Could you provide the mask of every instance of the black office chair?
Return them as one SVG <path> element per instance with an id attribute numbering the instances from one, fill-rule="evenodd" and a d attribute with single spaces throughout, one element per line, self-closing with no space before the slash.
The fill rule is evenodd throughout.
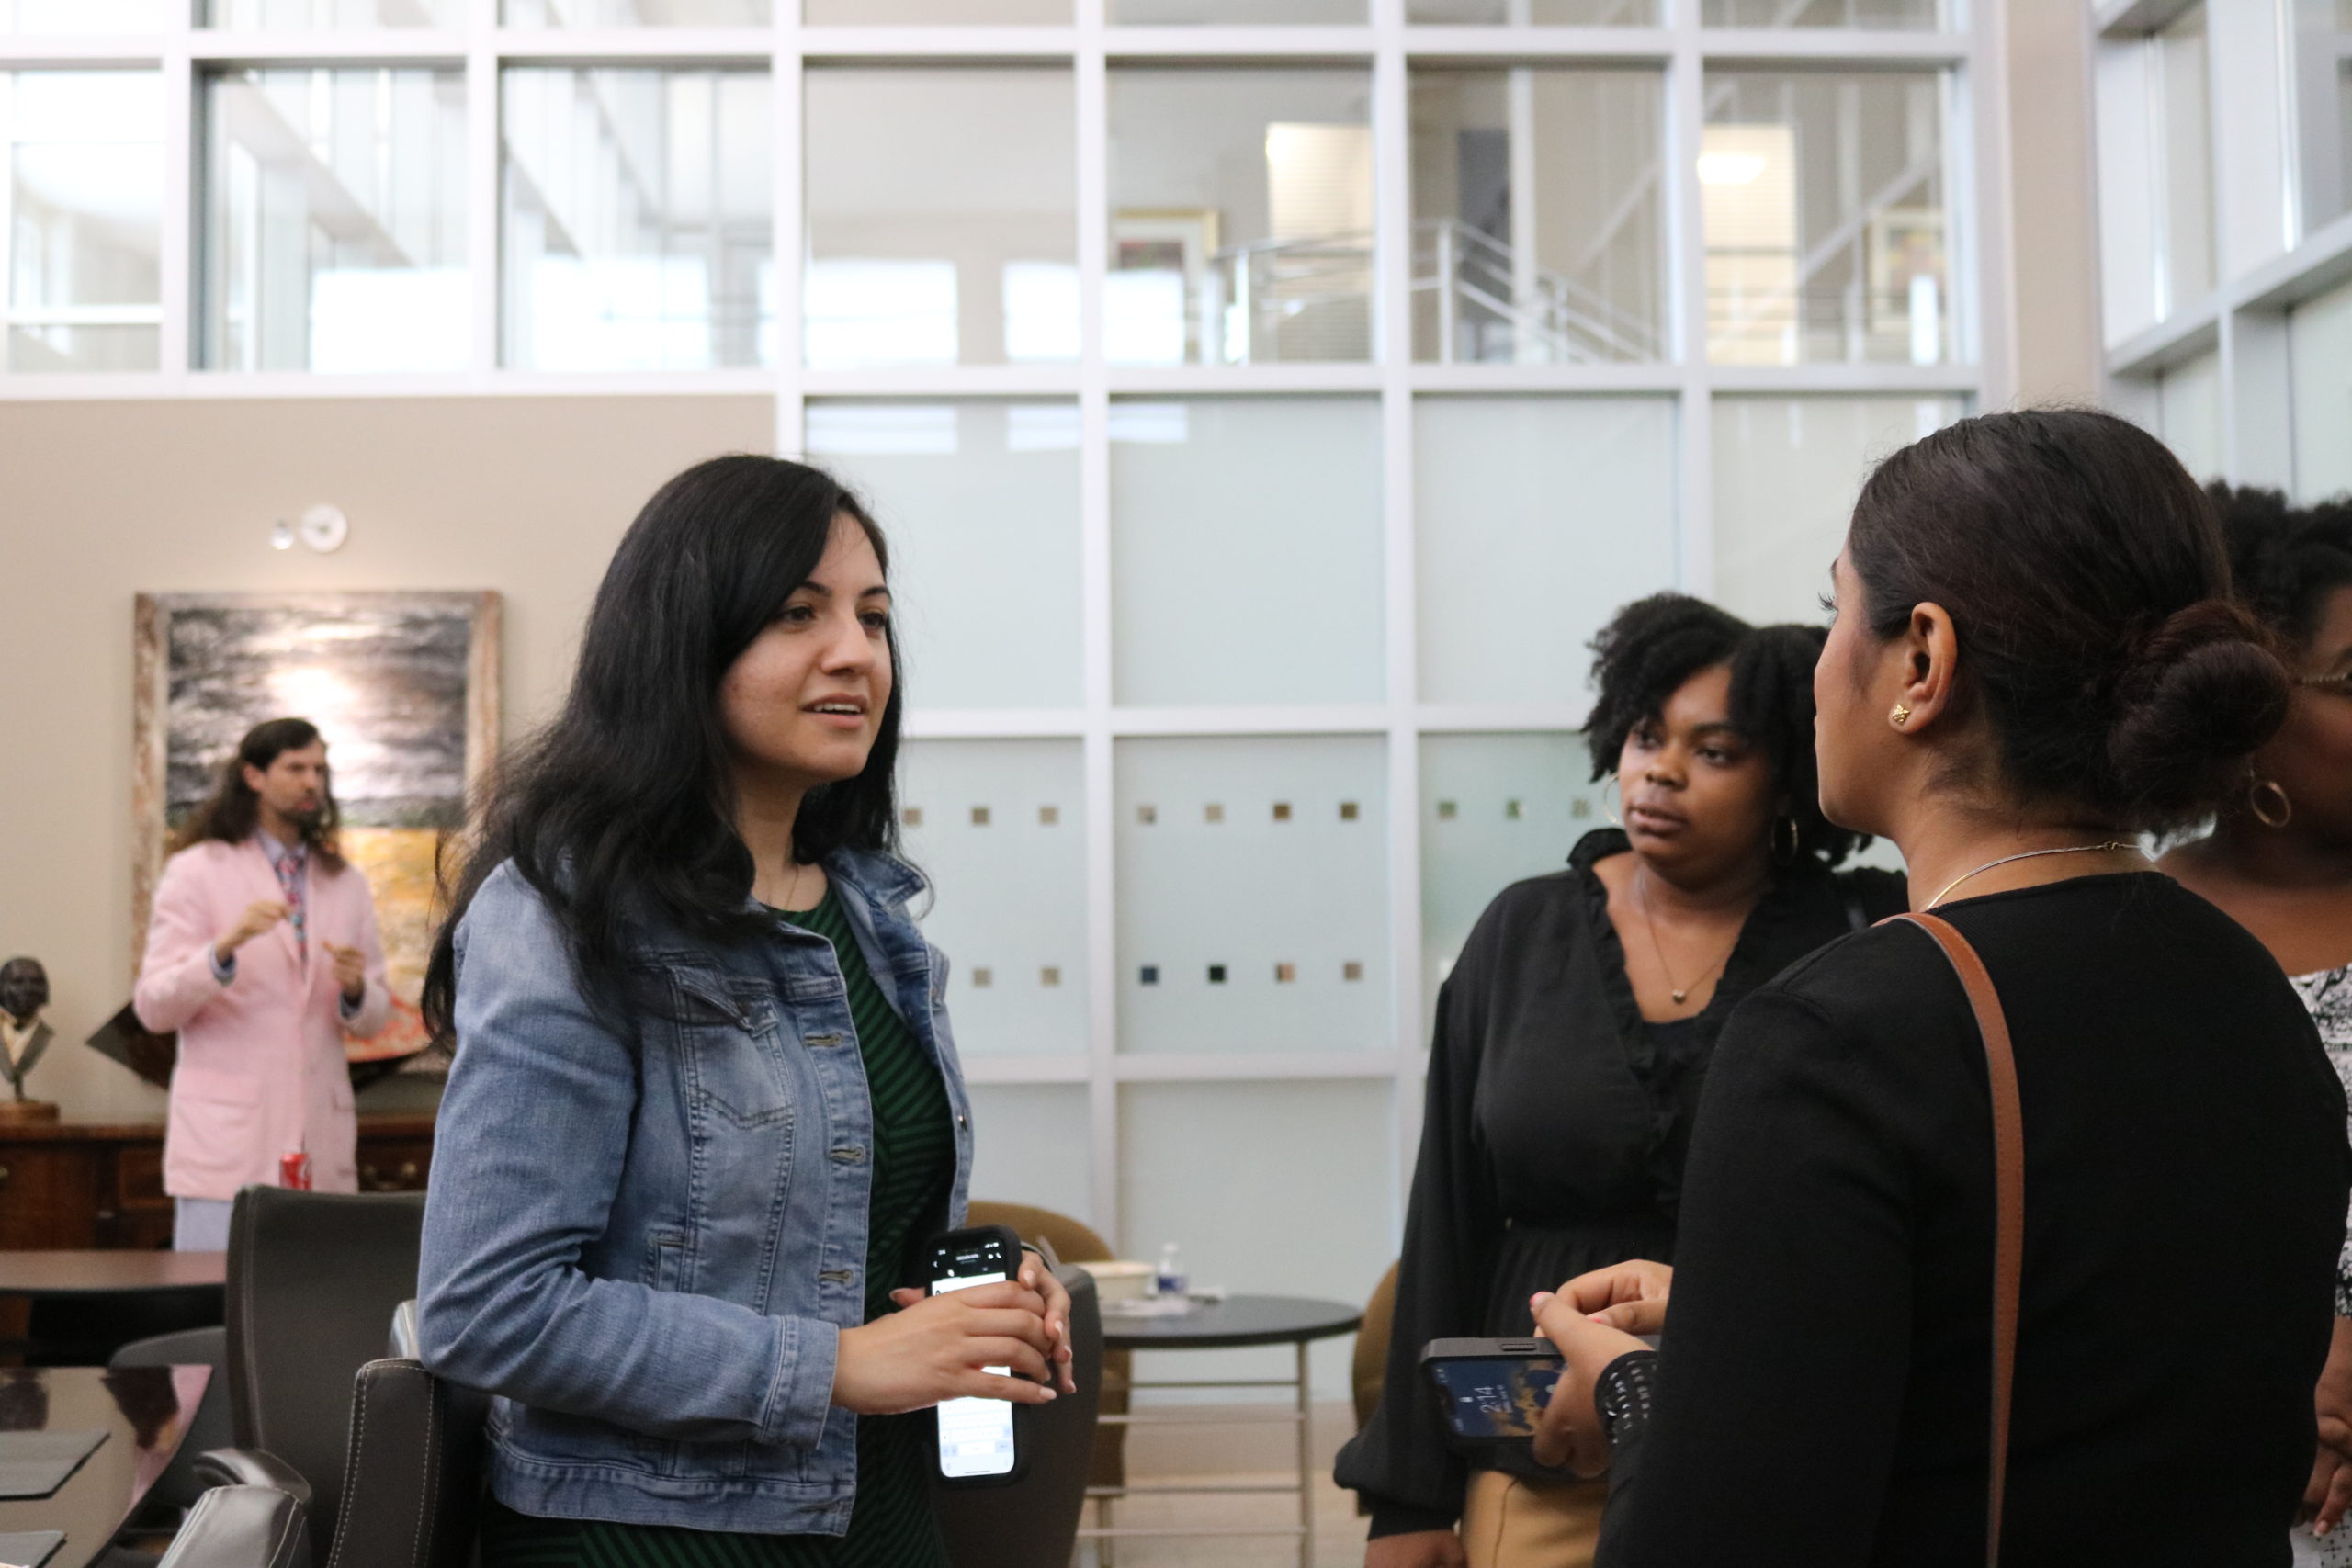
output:
<path id="1" fill-rule="evenodd" d="M 175 1456 L 148 1491 L 147 1502 L 179 1509 L 192 1508 L 209 1485 L 196 1472 L 197 1457 L 209 1450 L 227 1447 L 233 1442 L 226 1382 L 226 1329 L 218 1325 L 157 1336 L 123 1346 L 108 1359 L 109 1369 L 203 1365 L 213 1369 L 213 1375 L 183 1435 Z"/>
<path id="2" fill-rule="evenodd" d="M 423 1194 L 334 1194 L 250 1186 L 238 1194 L 232 1216 L 226 1292 L 227 1367 L 234 1447 L 198 1455 L 197 1471 L 210 1483 L 271 1485 L 296 1496 L 305 1505 L 313 1559 L 323 1562 L 335 1536 L 355 1431 L 354 1389 L 362 1367 L 381 1359 L 393 1310 L 414 1294 L 424 1204 Z"/>

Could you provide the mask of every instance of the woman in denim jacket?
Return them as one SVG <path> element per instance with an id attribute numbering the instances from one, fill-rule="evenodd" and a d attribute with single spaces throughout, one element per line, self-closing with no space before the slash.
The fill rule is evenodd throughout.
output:
<path id="1" fill-rule="evenodd" d="M 1017 1280 L 931 1298 L 905 1286 L 930 1235 L 963 1224 L 971 1148 L 968 1105 L 941 1001 L 946 968 L 904 910 L 921 878 L 894 856 L 893 773 L 900 716 L 882 536 L 854 497 L 820 471 L 775 459 L 733 456 L 688 469 L 650 500 L 620 545 L 592 610 L 572 688 L 560 717 L 502 773 L 426 979 L 427 1015 L 457 1042 L 428 1200 L 419 1290 L 423 1359 L 434 1372 L 495 1394 L 484 1563 L 944 1567 L 928 1502 L 925 1409 L 956 1395 L 1041 1403 L 1069 1385 L 1066 1293 L 1034 1258 Z"/>

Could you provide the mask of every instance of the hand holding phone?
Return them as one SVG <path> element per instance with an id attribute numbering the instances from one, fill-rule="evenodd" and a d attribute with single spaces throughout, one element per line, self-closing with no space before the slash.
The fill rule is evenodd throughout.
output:
<path id="1" fill-rule="evenodd" d="M 1424 1349 L 1422 1363 L 1443 1402 L 1450 1432 L 1464 1441 L 1484 1442 L 1532 1438 L 1563 1370 L 1563 1360 L 1547 1340 L 1531 1337 L 1520 1339 L 1451 1338 L 1432 1340 Z"/>
<path id="2" fill-rule="evenodd" d="M 967 1484 L 1001 1484 L 1016 1479 L 1026 1470 L 1015 1405 L 997 1399 L 967 1397 L 946 1400 L 936 1410 L 936 1467 L 942 1482 Z M 931 1244 L 926 1272 L 932 1301 L 978 1291 L 1015 1288 L 1023 1256 L 1018 1235 L 1005 1226 L 986 1226 L 948 1233 Z M 1044 1382 L 1046 1363 L 1042 1359 L 1032 1376 Z M 1003 1375 L 1010 1367 L 990 1367 L 987 1371 Z M 1040 1296 L 1039 1328 L 1044 1328 L 1043 1301 Z M 1051 1344 L 1041 1348 L 1050 1357 Z"/>
<path id="3" fill-rule="evenodd" d="M 1052 1342 L 1044 1326 L 1042 1297 L 1016 1282 L 1001 1282 L 919 1301 L 904 1309 L 840 1334 L 831 1403 L 857 1414 L 896 1414 L 929 1408 L 946 1399 L 968 1396 L 1023 1404 L 1045 1403 L 1056 1396 L 1044 1380 Z"/>

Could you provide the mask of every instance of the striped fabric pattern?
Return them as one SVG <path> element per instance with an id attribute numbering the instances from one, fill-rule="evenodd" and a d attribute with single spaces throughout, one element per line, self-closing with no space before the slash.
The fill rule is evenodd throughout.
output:
<path id="1" fill-rule="evenodd" d="M 850 1528 L 842 1538 L 756 1536 L 700 1531 L 689 1528 L 528 1517 L 492 1501 L 485 1512 L 480 1540 L 481 1568 L 949 1568 L 929 1506 L 930 1411 L 893 1416 L 861 1416 L 857 1427 L 857 1494 Z M 929 1236 L 918 1229 L 944 1213 L 956 1157 L 950 1109 L 942 1075 L 874 981 L 844 912 L 830 890 L 815 910 L 778 913 L 794 925 L 830 941 L 841 967 L 872 1106 L 874 1128 L 865 1302 L 867 1322 L 890 1312 L 889 1289 L 918 1271 L 913 1253 Z"/>

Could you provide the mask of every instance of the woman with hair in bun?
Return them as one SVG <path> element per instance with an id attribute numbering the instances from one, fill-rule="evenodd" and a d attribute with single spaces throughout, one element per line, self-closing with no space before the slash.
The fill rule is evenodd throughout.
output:
<path id="1" fill-rule="evenodd" d="M 2021 1094 L 2023 1256 L 1997 1553 L 2002 1563 L 2224 1568 L 2288 1562 L 2286 1535 L 2312 1463 L 2312 1391 L 2326 1354 L 2348 1186 L 2344 1097 L 2301 998 L 2247 931 L 2143 858 L 2138 836 L 2194 822 L 2233 795 L 2289 712 L 2290 682 L 2259 623 L 2229 599 L 2229 562 L 2210 501 L 2154 437 L 2102 412 L 2051 410 L 1964 420 L 1890 457 L 1865 484 L 1834 572 L 1838 617 L 1815 677 L 1822 805 L 1831 822 L 1894 839 L 1908 863 L 1913 905 L 1951 923 L 1980 956 L 2006 1016 Z M 1989 1054 L 1955 968 L 1926 930 L 1900 920 L 1835 942 L 1755 992 L 1720 1041 L 1688 1163 L 1676 1268 L 1637 1263 L 1572 1280 L 1537 1312 L 1567 1362 L 1536 1448 L 1612 1482 L 1599 1562 L 1611 1568 L 1984 1564 L 1992 1514 L 1996 1170 Z M 1624 1330 L 1665 1333 L 1654 1352 Z"/>
<path id="2" fill-rule="evenodd" d="M 1385 1382 L 1377 1415 L 1339 1459 L 1339 1483 L 1360 1492 L 1373 1513 L 1369 1568 L 1564 1568 L 1590 1561 L 1605 1490 L 1533 1462 L 1523 1442 L 1467 1461 L 1448 1445 L 1444 1415 L 1417 1364 L 1430 1337 L 1529 1335 L 1531 1291 L 1621 1259 L 1669 1255 L 1691 1114 L 1715 1036 L 1739 998 L 1820 944 L 1903 905 L 1901 878 L 1888 872 L 1834 873 L 1858 840 L 1821 817 L 1814 768 L 1811 672 L 1825 634 L 1816 626 L 1753 626 L 1698 599 L 1667 592 L 1625 606 L 1594 642 L 1597 699 L 1587 728 L 1594 776 L 1619 785 L 1623 827 L 1587 834 L 1563 871 L 1514 885 L 1498 895 L 1475 929 L 1440 994 L 1423 1132 L 1406 1231 Z"/>
<path id="3" fill-rule="evenodd" d="M 2237 596 L 2281 640 L 2296 685 L 2285 726 L 2253 759 L 2207 834 L 2165 854 L 2162 868 L 2245 925 L 2276 958 L 2312 1012 L 2339 1077 L 2352 1087 L 2352 502 L 2293 510 L 2278 491 L 2214 485 L 2208 491 L 2221 510 Z M 2316 1399 L 2324 1436 L 2304 1499 L 2320 1530 L 2332 1532 L 2352 1500 L 2352 1467 L 2336 1450 L 2352 1446 L 2352 1247 L 2336 1269 L 2335 1339 Z M 2319 1562 L 2352 1565 L 2352 1531 L 2331 1539 Z"/>

